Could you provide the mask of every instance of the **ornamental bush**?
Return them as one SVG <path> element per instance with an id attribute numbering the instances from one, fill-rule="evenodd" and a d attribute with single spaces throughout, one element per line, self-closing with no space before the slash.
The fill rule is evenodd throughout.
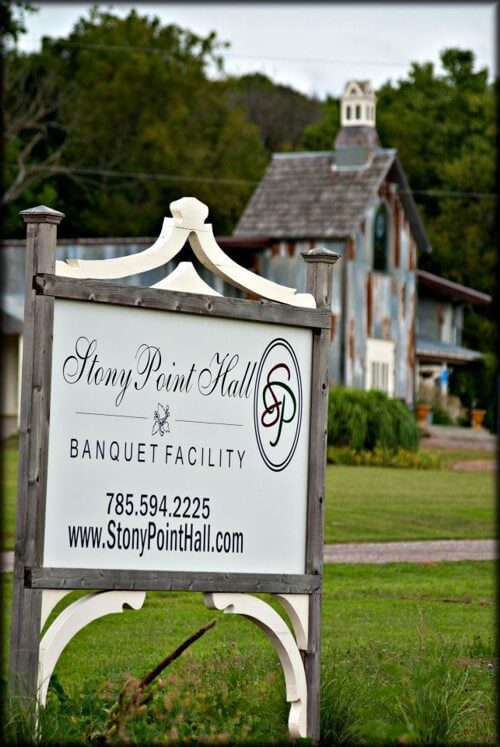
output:
<path id="1" fill-rule="evenodd" d="M 411 451 L 416 451 L 418 447 L 419 433 L 415 417 L 405 404 L 398 400 L 392 399 L 382 392 L 376 391 L 363 391 L 339 387 L 329 391 L 328 422 L 328 445 L 339 447 L 348 447 L 356 451 L 367 450 L 372 451 L 376 449 L 389 450 L 405 449 Z"/>

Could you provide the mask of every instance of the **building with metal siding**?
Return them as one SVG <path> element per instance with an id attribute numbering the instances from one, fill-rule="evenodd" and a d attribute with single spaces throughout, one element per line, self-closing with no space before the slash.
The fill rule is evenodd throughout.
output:
<path id="1" fill-rule="evenodd" d="M 317 245 L 337 251 L 342 256 L 335 268 L 331 320 L 330 378 L 332 383 L 364 389 L 378 388 L 413 405 L 419 378 L 417 334 L 417 253 L 431 251 L 431 246 L 411 193 L 403 168 L 394 149 L 381 147 L 376 128 L 375 96 L 368 81 L 348 81 L 341 99 L 341 128 L 332 151 L 275 154 L 235 228 L 235 237 L 248 239 L 257 233 L 268 235 L 268 246 L 259 253 L 257 268 L 266 277 L 304 290 L 304 269 L 296 254 Z M 433 377 L 438 376 L 434 367 L 477 359 L 478 353 L 469 350 L 465 359 L 461 341 L 461 326 L 455 324 L 455 337 L 446 336 L 444 325 L 431 339 L 442 346 L 433 347 Z M 444 314 L 458 319 L 462 309 L 450 297 Z M 422 326 L 430 310 L 426 296 L 422 306 Z M 426 362 L 429 357 L 429 344 L 420 348 Z M 449 357 L 443 356 L 443 345 Z"/>

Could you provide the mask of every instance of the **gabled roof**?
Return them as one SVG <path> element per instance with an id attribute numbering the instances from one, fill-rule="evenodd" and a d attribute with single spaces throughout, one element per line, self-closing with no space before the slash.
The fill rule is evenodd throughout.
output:
<path id="1" fill-rule="evenodd" d="M 336 151 L 274 154 L 271 162 L 245 209 L 234 231 L 234 235 L 266 234 L 273 238 L 308 239 L 346 238 L 353 235 L 363 221 L 367 207 L 376 201 L 378 189 L 389 171 L 393 166 L 394 178 L 404 191 L 401 198 L 419 248 L 428 250 L 430 246 L 411 194 L 405 194 L 409 189 L 395 150 L 378 148 L 363 166 L 336 168 Z"/>
<path id="2" fill-rule="evenodd" d="M 343 96 L 348 95 L 353 87 L 357 87 L 361 93 L 369 94 L 373 94 L 370 80 L 363 80 L 351 79 L 346 83 L 344 87 Z"/>

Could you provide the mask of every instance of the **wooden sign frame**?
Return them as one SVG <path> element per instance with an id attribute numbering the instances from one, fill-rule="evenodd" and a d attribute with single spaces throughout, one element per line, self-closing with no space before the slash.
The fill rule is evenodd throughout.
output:
<path id="1" fill-rule="evenodd" d="M 63 591 L 81 589 L 149 591 L 154 590 L 188 590 L 209 593 L 229 593 L 268 592 L 281 595 L 308 595 L 308 638 L 303 657 L 307 686 L 307 736 L 319 740 L 319 709 L 323 528 L 328 380 L 327 362 L 329 343 L 332 268 L 339 255 L 323 250 L 314 250 L 304 255 L 307 265 L 307 290 L 315 299 L 317 308 L 300 308 L 271 301 L 251 301 L 111 283 L 104 281 L 55 276 L 56 227 L 64 215 L 45 206 L 22 212 L 27 228 L 24 341 L 21 409 L 19 473 L 11 641 L 11 691 L 18 696 L 36 699 L 39 682 L 39 653 L 42 618 L 42 596 L 45 590 Z M 310 329 L 313 335 L 305 567 L 304 574 L 200 573 L 60 568 L 48 568 L 43 565 L 44 526 L 46 498 L 54 304 L 56 298 L 99 304 L 109 304 L 300 327 Z"/>

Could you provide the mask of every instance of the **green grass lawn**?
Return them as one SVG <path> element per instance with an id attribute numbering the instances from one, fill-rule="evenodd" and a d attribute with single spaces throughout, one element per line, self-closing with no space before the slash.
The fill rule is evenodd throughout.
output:
<path id="1" fill-rule="evenodd" d="M 0 458 L 2 459 L 2 498 L 3 502 L 2 506 L 3 512 L 2 539 L 1 550 L 13 549 L 14 545 L 17 480 L 18 459 L 17 438 L 11 438 L 2 442 Z"/>
<path id="2" fill-rule="evenodd" d="M 446 470 L 419 470 L 335 465 L 327 467 L 325 530 L 325 543 L 380 541 L 490 538 L 494 536 L 494 472 L 454 472 Z"/>
<path id="3" fill-rule="evenodd" d="M 459 562 L 447 563 L 325 566 L 324 578 L 322 693 L 322 724 L 324 743 L 495 743 L 494 673 L 496 668 L 493 613 L 493 562 Z M 121 724 L 122 737 L 141 744 L 183 738 L 264 742 L 287 740 L 285 690 L 277 655 L 261 631 L 251 621 L 205 609 L 200 593 L 149 593 L 142 611 L 127 611 L 95 621 L 72 640 L 59 659 L 42 719 L 43 741 L 55 743 L 99 740 L 104 732 L 111 742 L 118 736 L 105 720 L 127 673 L 140 677 L 202 625 L 215 618 L 220 622 L 170 667 L 146 708 L 133 708 Z M 328 466 L 325 541 L 334 542 L 473 537 L 493 537 L 493 474 L 366 467 Z M 13 440 L 4 447 L 4 492 L 6 503 L 3 548 L 13 547 L 17 450 Z M 4 601 L 3 672 L 5 677 L 10 619 L 11 574 L 2 574 Z M 60 603 L 59 610 L 82 593 L 75 592 Z M 456 458 L 481 458 L 474 451 Z"/>
<path id="4" fill-rule="evenodd" d="M 395 468 L 328 465 L 326 487 L 325 543 L 438 539 L 493 538 L 494 528 L 494 472 L 454 472 L 447 470 L 420 470 Z M 17 473 L 17 446 L 14 438 L 4 443 L 3 451 L 4 467 L 3 471 L 4 523 L 2 538 L 2 549 L 14 549 L 15 509 Z M 480 459 L 482 452 L 470 450 L 453 451 L 454 458 L 442 452 L 448 464 L 459 459 Z"/>
<path id="5" fill-rule="evenodd" d="M 342 565 L 326 566 L 323 617 L 323 722 L 337 742 L 345 732 L 369 743 L 384 742 L 392 735 L 416 739 L 434 728 L 448 729 L 447 742 L 494 743 L 493 665 L 495 656 L 493 636 L 493 562 L 463 562 L 430 564 Z M 187 720 L 201 720 L 213 737 L 223 731 L 236 740 L 286 739 L 287 710 L 282 672 L 275 652 L 261 631 L 251 621 L 205 609 L 200 593 L 149 593 L 143 609 L 102 618 L 84 629 L 70 642 L 59 661 L 47 717 L 52 719 L 47 729 L 56 729 L 55 740 L 75 741 L 104 726 L 106 716 L 100 699 L 93 695 L 107 684 L 115 693 L 126 671 L 139 678 L 194 631 L 216 617 L 220 622 L 171 666 L 171 675 L 161 691 L 183 701 L 178 707 L 191 714 Z M 172 716 L 161 712 L 153 719 L 140 715 L 127 728 L 135 741 L 149 742 L 154 737 L 164 737 Z M 9 602 L 11 577 L 3 574 L 4 596 Z M 4 624 L 7 633 L 9 622 L 7 603 Z"/>

